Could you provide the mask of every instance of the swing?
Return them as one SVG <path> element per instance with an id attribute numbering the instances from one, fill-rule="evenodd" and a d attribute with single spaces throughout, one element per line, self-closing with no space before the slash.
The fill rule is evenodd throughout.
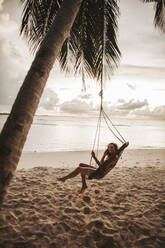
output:
<path id="1" fill-rule="evenodd" d="M 105 58 L 104 58 L 106 42 L 106 37 L 104 37 L 106 32 L 106 23 L 104 18 L 104 23 L 103 42 L 102 47 L 103 51 L 102 56 L 102 70 L 100 75 L 99 76 L 101 83 L 100 82 L 101 89 L 99 95 L 101 99 L 100 105 L 100 109 L 99 114 L 95 137 L 92 151 L 93 151 L 95 146 L 96 140 L 97 138 L 97 153 L 98 155 L 99 145 L 101 122 L 102 118 L 104 119 L 106 124 L 108 128 L 111 132 L 122 144 L 122 146 L 110 157 L 101 164 L 98 169 L 97 169 L 91 173 L 88 177 L 88 179 L 98 179 L 102 178 L 116 165 L 124 150 L 129 144 L 129 142 L 126 142 L 122 135 L 120 133 L 112 122 L 111 120 L 105 112 L 103 108 L 103 88 L 104 74 L 104 70 Z M 83 66 L 82 69 L 82 80 L 84 88 L 85 88 L 85 83 Z M 90 163 L 90 167 L 91 165 L 92 160 L 92 156 L 91 154 Z M 114 129 L 115 131 L 114 133 L 113 129 L 110 127 L 109 122 Z"/>
<path id="2" fill-rule="evenodd" d="M 97 155 L 98 153 L 99 148 L 100 130 L 101 126 L 101 122 L 102 116 L 108 128 L 112 133 L 122 144 L 122 146 L 108 159 L 97 169 L 88 176 L 88 179 L 100 179 L 104 177 L 108 172 L 114 168 L 122 154 L 124 150 L 129 144 L 130 143 L 125 141 L 125 140 L 118 130 L 112 122 L 108 115 L 105 112 L 103 108 L 103 92 L 102 79 L 101 82 L 101 90 L 99 94 L 101 98 L 100 110 L 98 120 L 95 137 L 94 140 L 93 149 L 91 150 L 94 150 L 95 144 L 97 138 Z M 117 133 L 117 134 L 113 131 L 109 124 L 110 123 Z M 91 165 L 92 160 L 92 156 L 91 155 L 90 164 Z"/>

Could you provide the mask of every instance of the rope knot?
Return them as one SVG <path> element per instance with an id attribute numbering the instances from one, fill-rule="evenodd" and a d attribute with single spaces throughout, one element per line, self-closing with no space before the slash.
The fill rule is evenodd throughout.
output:
<path id="1" fill-rule="evenodd" d="M 99 93 L 99 95 L 102 99 L 103 97 L 103 91 L 102 89 Z"/>

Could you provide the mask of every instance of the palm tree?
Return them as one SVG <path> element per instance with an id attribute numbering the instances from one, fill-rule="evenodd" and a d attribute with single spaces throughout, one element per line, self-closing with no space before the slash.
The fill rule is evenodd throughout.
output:
<path id="1" fill-rule="evenodd" d="M 82 0 L 65 0 L 61 6 L 57 14 L 47 35 L 41 44 L 40 48 L 37 53 L 24 81 L 22 87 L 21 87 L 11 111 L 11 112 L 3 128 L 0 135 L 0 203 L 2 203 L 8 187 L 10 181 L 13 176 L 20 158 L 25 141 L 29 130 L 42 93 L 50 71 L 59 52 L 63 43 L 67 37 L 80 7 Z"/>
<path id="2" fill-rule="evenodd" d="M 43 91 L 50 72 L 57 57 L 59 56 L 62 68 L 66 69 L 69 51 L 72 54 L 74 67 L 76 67 L 76 71 L 82 71 L 81 68 L 85 68 L 88 74 L 100 80 L 105 62 L 112 70 L 113 64 L 117 64 L 120 54 L 119 50 L 116 43 L 116 38 L 115 31 L 117 27 L 116 18 L 118 14 L 118 8 L 115 0 L 84 0 L 41 0 L 37 2 L 36 0 L 21 0 L 24 4 L 24 13 L 21 31 L 29 38 L 29 42 L 35 45 L 32 47 L 38 49 L 33 62 L 14 103 L 10 114 L 0 134 L 0 203 L 2 203 L 9 184 L 14 174 L 22 152 L 23 147 L 25 142 Z M 106 7 L 110 8 L 110 12 L 106 11 Z M 100 20 L 96 20 L 100 13 Z M 80 13 L 76 19 L 79 9 Z M 91 11 L 89 13 L 87 9 Z M 104 14 L 106 17 L 104 20 Z M 75 17 L 76 20 L 74 24 Z"/>

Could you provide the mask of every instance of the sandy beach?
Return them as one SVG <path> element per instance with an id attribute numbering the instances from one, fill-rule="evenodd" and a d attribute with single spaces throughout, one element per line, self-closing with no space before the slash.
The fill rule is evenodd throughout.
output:
<path id="1" fill-rule="evenodd" d="M 65 175 L 78 165 L 81 162 L 89 162 L 89 153 L 85 152 L 27 153 L 23 154 L 14 178 L 9 188 L 9 191 L 0 214 L 0 248 L 63 248 L 94 247 L 105 248 L 165 248 L 165 149 L 131 150 L 127 149 L 122 158 L 117 165 L 104 179 L 98 180 L 87 181 L 88 189 L 82 194 L 78 194 L 81 187 L 81 180 L 80 176 L 62 183 L 56 180 L 59 177 Z"/>

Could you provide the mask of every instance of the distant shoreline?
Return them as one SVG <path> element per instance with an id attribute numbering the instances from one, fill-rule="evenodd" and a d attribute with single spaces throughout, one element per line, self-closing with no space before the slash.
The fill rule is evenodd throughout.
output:
<path id="1" fill-rule="evenodd" d="M 27 169 L 35 167 L 43 167 L 64 168 L 70 168 L 75 167 L 81 162 L 89 164 L 90 160 L 90 156 L 91 151 L 60 151 L 56 152 L 23 152 L 19 163 L 18 168 L 27 168 Z M 132 168 L 132 167 L 136 166 L 143 167 L 150 166 L 150 161 L 156 160 L 156 164 L 159 166 L 165 166 L 165 148 L 161 148 L 163 149 L 126 149 L 123 154 L 121 159 L 119 161 L 117 166 L 124 166 Z M 100 151 L 99 154 L 99 158 L 100 158 L 103 152 L 104 151 Z"/>
<path id="2" fill-rule="evenodd" d="M 0 113 L 0 115 L 9 115 L 9 113 Z"/>

